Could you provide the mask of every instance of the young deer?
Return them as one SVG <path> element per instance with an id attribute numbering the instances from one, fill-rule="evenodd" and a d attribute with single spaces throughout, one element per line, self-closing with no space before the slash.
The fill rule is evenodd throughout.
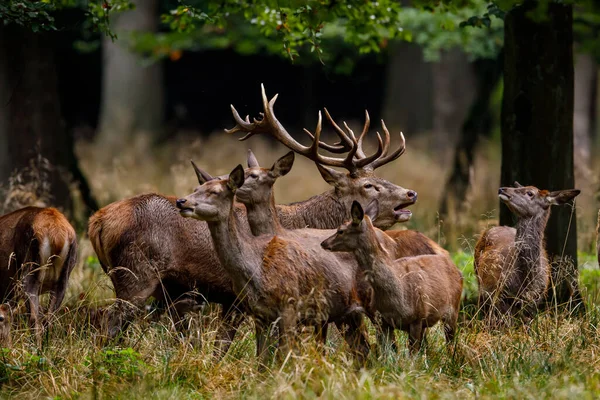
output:
<path id="1" fill-rule="evenodd" d="M 426 328 L 431 327 L 441 320 L 443 322 L 447 343 L 453 340 L 456 328 L 463 283 L 462 274 L 446 255 L 425 255 L 395 259 L 391 250 L 394 245 L 393 241 L 382 231 L 374 227 L 372 221 L 376 220 L 378 212 L 378 205 L 375 199 L 364 212 L 359 202 L 353 202 L 351 209 L 352 220 L 340 226 L 335 234 L 322 242 L 322 247 L 333 252 L 353 252 L 367 279 L 373 287 L 373 306 L 382 316 L 387 341 L 393 346 L 394 329 L 400 329 L 408 332 L 411 353 L 418 351 L 425 336 Z"/>
<path id="2" fill-rule="evenodd" d="M 10 306 L 7 304 L 0 304 L 0 348 L 7 348 L 11 346 L 11 339 L 10 335 L 11 327 L 11 315 Z"/>
<path id="3" fill-rule="evenodd" d="M 154 194 L 144 194 L 113 203 L 101 209 L 90 218 L 88 233 L 103 269 L 111 278 L 117 299 L 114 310 L 108 313 L 108 330 L 111 337 L 121 332 L 151 295 L 163 303 L 185 298 L 222 304 L 223 323 L 219 328 L 215 353 L 219 355 L 225 354 L 239 325 L 235 294 L 230 281 L 214 251 L 209 231 L 205 222 L 179 217 L 176 207 L 176 198 Z M 409 212 L 402 209 L 407 205 L 399 199 L 410 193 L 416 201 L 416 194 L 376 176 L 375 169 L 398 158 L 404 151 L 404 138 L 393 153 L 387 154 L 390 146 L 389 131 L 381 148 L 375 155 L 367 156 L 362 148 L 362 140 L 370 125 L 367 119 L 360 141 L 353 140 L 341 130 L 336 130 L 342 139 L 353 156 L 341 158 L 320 156 L 318 148 L 336 147 L 314 138 L 311 153 L 302 153 L 316 162 L 321 174 L 335 188 L 305 201 L 285 206 L 277 205 L 277 212 L 284 228 L 335 228 L 347 218 L 351 198 L 366 204 L 373 199 L 379 199 L 381 214 L 376 226 L 386 229 L 410 216 Z M 423 253 L 444 251 L 432 241 L 417 237 L 411 245 Z M 242 227 L 247 226 L 244 207 L 234 205 Z M 326 166 L 340 166 L 348 170 L 347 175 Z M 267 105 L 267 115 L 272 115 L 272 103 Z M 290 144 L 287 136 L 282 137 L 285 145 Z M 262 127 L 259 132 L 267 132 Z"/>
<path id="4" fill-rule="evenodd" d="M 580 194 L 579 190 L 564 190 L 551 192 L 531 186 L 523 186 L 515 181 L 514 187 L 500 187 L 498 196 L 518 218 L 516 229 L 504 226 L 490 228 L 482 234 L 475 247 L 474 266 L 479 286 L 479 303 L 485 313 L 492 312 L 487 316 L 498 320 L 507 315 L 515 315 L 524 310 L 530 316 L 539 302 L 543 300 L 547 290 L 550 278 L 550 269 L 544 245 L 544 233 L 552 205 L 565 204 Z"/>
<path id="5" fill-rule="evenodd" d="M 70 274 L 76 263 L 77 257 L 77 242 L 75 232 L 63 214 L 53 208 L 26 207 L 0 217 L 0 298 L 15 303 L 21 292 L 20 283 L 27 302 L 30 325 L 34 328 L 40 341 L 42 328 L 41 320 L 43 313 L 38 299 L 43 293 L 50 292 L 47 321 L 62 303 Z"/>
<path id="6" fill-rule="evenodd" d="M 370 349 L 363 329 L 360 303 L 355 290 L 355 276 L 340 259 L 319 249 L 318 243 L 309 230 L 291 231 L 270 235 L 253 236 L 239 225 L 239 217 L 233 207 L 234 194 L 245 182 L 243 167 L 237 166 L 226 179 L 200 180 L 201 185 L 192 194 L 176 201 L 182 216 L 207 221 L 216 251 L 222 266 L 231 278 L 235 292 L 255 318 L 257 353 L 264 362 L 266 355 L 265 348 L 266 330 L 271 324 L 278 323 L 280 335 L 280 347 L 285 355 L 292 345 L 297 325 L 301 324 L 319 327 L 331 322 L 348 325 L 345 336 L 359 362 L 363 361 Z"/>

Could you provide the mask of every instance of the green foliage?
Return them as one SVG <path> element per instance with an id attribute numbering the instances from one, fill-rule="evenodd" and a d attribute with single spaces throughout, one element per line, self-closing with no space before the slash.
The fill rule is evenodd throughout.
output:
<path id="1" fill-rule="evenodd" d="M 142 359 L 140 354 L 131 348 L 113 350 L 108 349 L 103 350 L 93 358 L 88 356 L 84 364 L 90 369 L 96 380 L 108 380 L 113 376 L 127 380 L 135 380 L 142 377 L 143 370 L 146 365 Z"/>
<path id="2" fill-rule="evenodd" d="M 49 14 L 55 9 L 54 5 L 46 2 L 32 1 L 20 1 L 10 0 L 7 2 L 0 2 L 0 19 L 4 24 L 13 23 L 23 26 L 29 27 L 33 32 L 37 32 L 41 30 L 56 30 L 54 23 L 54 18 Z"/>
<path id="3" fill-rule="evenodd" d="M 456 47 L 460 48 L 473 59 L 480 58 L 495 58 L 503 45 L 503 22 L 499 17 L 503 15 L 495 6 L 488 6 L 488 2 L 484 0 L 474 0 L 470 6 L 466 8 L 448 7 L 442 3 L 434 8 L 421 9 L 415 8 L 404 8 L 400 13 L 400 23 L 403 28 L 412 33 L 412 40 L 423 48 L 425 59 L 429 61 L 439 61 L 440 51 Z"/>

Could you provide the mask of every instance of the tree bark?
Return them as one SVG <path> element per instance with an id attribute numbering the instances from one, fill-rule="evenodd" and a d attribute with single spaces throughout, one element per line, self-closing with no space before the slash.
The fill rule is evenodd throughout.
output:
<path id="1" fill-rule="evenodd" d="M 103 39 L 103 60 L 102 99 L 99 124 L 99 131 L 95 142 L 100 146 L 101 152 L 110 156 L 111 152 L 138 141 L 154 143 L 158 138 L 162 128 L 164 117 L 164 95 L 162 62 L 156 62 L 147 66 L 142 65 L 140 57 L 129 50 L 130 35 L 135 32 L 156 32 L 158 25 L 158 0 L 135 1 L 136 6 L 135 10 L 124 12 L 111 19 L 111 28 L 119 37 L 114 43 L 108 36 Z"/>
<path id="2" fill-rule="evenodd" d="M 593 180 L 590 160 L 592 136 L 594 107 L 594 98 L 597 74 L 597 66 L 592 56 L 588 54 L 579 54 L 576 58 L 575 64 L 574 81 L 574 151 L 575 175 L 576 181 L 579 186 L 583 184 L 587 185 L 591 184 Z"/>
<path id="3" fill-rule="evenodd" d="M 546 21 L 536 22 L 527 16 L 528 11 L 536 6 L 536 2 L 530 1 L 507 12 L 505 20 L 504 87 L 502 110 L 502 159 L 501 186 L 509 186 L 516 180 L 525 185 L 534 185 L 542 189 L 566 189 L 574 187 L 573 145 L 573 95 L 574 91 L 572 9 L 570 5 L 549 3 Z M 550 289 L 550 301 L 573 306 L 583 305 L 577 282 L 577 246 L 575 209 L 568 206 L 554 208 L 546 229 L 546 241 L 548 256 L 553 260 L 552 273 L 554 287 Z M 500 225 L 513 224 L 513 216 L 505 206 L 501 204 L 500 215 Z"/>
<path id="4" fill-rule="evenodd" d="M 69 215 L 73 207 L 70 186 L 73 179 L 79 185 L 85 200 L 91 201 L 91 208 L 95 205 L 92 198 L 85 199 L 86 182 L 79 169 L 73 150 L 72 140 L 62 123 L 53 45 L 54 35 L 49 32 L 36 34 L 25 28 L 14 25 L 0 27 L 0 181 L 6 189 L 13 189 L 8 198 L 12 200 L 11 204 L 4 203 L 5 211 L 34 203 L 58 206 Z M 20 187 L 7 188 L 7 181 L 14 172 L 21 175 Z"/>
<path id="5" fill-rule="evenodd" d="M 492 116 L 490 108 L 490 103 L 493 92 L 500 80 L 502 72 L 502 54 L 495 59 L 481 59 L 474 62 L 473 67 L 476 83 L 476 93 L 467 118 L 462 127 L 458 141 L 455 147 L 451 174 L 446 182 L 443 196 L 440 207 L 440 219 L 446 222 L 449 217 L 451 221 L 460 213 L 460 209 L 465 200 L 470 184 L 471 171 L 474 161 L 476 147 L 481 136 L 489 136 L 492 128 Z"/>
<path id="6" fill-rule="evenodd" d="M 442 51 L 440 62 L 432 64 L 433 104 L 433 122 L 432 149 L 438 154 L 438 158 L 444 165 L 450 154 L 449 149 L 455 142 L 467 115 L 469 106 L 472 102 L 475 90 L 472 69 L 465 54 L 458 48 Z"/>

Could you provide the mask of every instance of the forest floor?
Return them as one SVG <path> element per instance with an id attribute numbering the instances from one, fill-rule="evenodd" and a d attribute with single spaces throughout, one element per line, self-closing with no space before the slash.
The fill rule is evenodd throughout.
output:
<path id="1" fill-rule="evenodd" d="M 241 398 L 434 398 L 516 398 L 521 399 L 562 398 L 593 399 L 600 393 L 600 272 L 593 256 L 580 254 L 581 284 L 585 295 L 587 310 L 585 315 L 576 317 L 550 311 L 538 316 L 527 328 L 517 327 L 501 332 L 486 332 L 479 320 L 471 318 L 476 292 L 471 253 L 454 253 L 454 260 L 464 273 L 465 281 L 462 320 L 455 347 L 448 351 L 444 343 L 441 326 L 436 327 L 430 332 L 426 349 L 412 358 L 404 346 L 406 334 L 398 332 L 400 352 L 379 357 L 372 351 L 366 368 L 357 369 L 347 351 L 347 347 L 335 329 L 330 330 L 327 355 L 320 352 L 309 335 L 303 335 L 300 352 L 280 362 L 275 361 L 265 371 L 259 370 L 254 354 L 255 348 L 251 320 L 242 324 L 230 351 L 221 362 L 212 362 L 213 340 L 218 321 L 215 309 L 209 307 L 191 319 L 191 338 L 199 338 L 201 344 L 194 347 L 190 338 L 181 339 L 174 330 L 168 317 L 164 315 L 158 322 L 140 321 L 132 325 L 118 344 L 100 345 L 98 333 L 85 321 L 86 306 L 104 303 L 113 296 L 110 282 L 93 256 L 87 257 L 73 272 L 65 307 L 59 314 L 41 349 L 36 346 L 32 336 L 23 328 L 13 332 L 13 347 L 0 352 L 0 398 L 111 398 L 130 399 Z M 371 333 L 371 344 L 376 341 Z"/>

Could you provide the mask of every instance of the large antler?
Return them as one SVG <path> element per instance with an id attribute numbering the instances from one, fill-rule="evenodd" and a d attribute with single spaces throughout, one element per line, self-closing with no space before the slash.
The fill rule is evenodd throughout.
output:
<path id="1" fill-rule="evenodd" d="M 288 148 L 320 164 L 344 168 L 354 174 L 359 169 L 372 170 L 399 157 L 405 151 L 404 138 L 402 134 L 402 146 L 392 154 L 388 155 L 390 136 L 384 123 L 383 126 L 386 140 L 382 142 L 381 135 L 377 132 L 378 146 L 376 153 L 367 157 L 362 148 L 363 140 L 370 126 L 370 118 L 366 111 L 366 121 L 362 133 L 357 140 L 352 130 L 344 123 L 347 133 L 337 125 L 325 108 L 325 113 L 340 138 L 340 142 L 332 145 L 320 141 L 322 125 L 322 117 L 319 111 L 318 120 L 314 135 L 306 129 L 304 130 L 313 140 L 311 146 L 304 146 L 291 137 L 275 116 L 273 107 L 278 95 L 276 95 L 268 102 L 264 87 L 261 83 L 264 113 L 261 113 L 261 118 L 250 122 L 249 117 L 242 119 L 233 105 L 230 106 L 237 125 L 233 128 L 225 131 L 229 133 L 246 132 L 246 135 L 239 139 L 243 141 L 256 134 L 263 133 L 269 133 Z M 340 158 L 324 156 L 318 153 L 319 147 L 334 153 L 349 152 L 345 158 Z"/>

